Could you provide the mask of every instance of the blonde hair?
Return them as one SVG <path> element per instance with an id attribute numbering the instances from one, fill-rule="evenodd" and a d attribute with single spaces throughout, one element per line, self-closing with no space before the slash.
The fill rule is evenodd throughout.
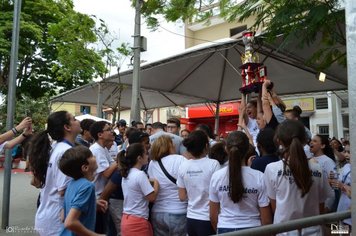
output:
<path id="1" fill-rule="evenodd" d="M 173 143 L 171 137 L 166 135 L 163 135 L 154 141 L 151 147 L 151 159 L 157 161 L 161 160 L 162 158 L 171 154 L 171 148 L 173 145 Z"/>

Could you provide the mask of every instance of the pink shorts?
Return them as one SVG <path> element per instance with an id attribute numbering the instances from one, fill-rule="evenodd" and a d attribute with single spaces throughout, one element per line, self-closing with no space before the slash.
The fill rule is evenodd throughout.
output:
<path id="1" fill-rule="evenodd" d="M 149 221 L 144 218 L 135 216 L 134 215 L 130 215 L 123 213 L 121 223 L 121 235 L 124 236 L 135 236 L 142 235 L 149 236 L 153 236 L 153 233 L 151 225 Z"/>

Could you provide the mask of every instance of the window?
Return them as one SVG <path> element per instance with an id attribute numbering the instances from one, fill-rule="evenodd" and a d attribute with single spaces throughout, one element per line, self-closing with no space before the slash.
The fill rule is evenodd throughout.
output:
<path id="1" fill-rule="evenodd" d="M 320 135 L 327 135 L 328 137 L 329 133 L 329 125 L 319 125 L 318 128 L 319 132 L 317 133 Z"/>
<path id="2" fill-rule="evenodd" d="M 246 30 L 247 30 L 247 25 L 242 25 L 244 26 L 241 26 L 233 28 L 230 29 L 230 37 L 232 37 Z"/>
<path id="3" fill-rule="evenodd" d="M 317 98 L 315 99 L 316 105 L 316 109 L 328 109 L 328 98 Z"/>
<path id="4" fill-rule="evenodd" d="M 85 114 L 90 114 L 91 112 L 91 108 L 92 107 L 88 106 L 81 105 L 80 108 L 80 113 Z"/>

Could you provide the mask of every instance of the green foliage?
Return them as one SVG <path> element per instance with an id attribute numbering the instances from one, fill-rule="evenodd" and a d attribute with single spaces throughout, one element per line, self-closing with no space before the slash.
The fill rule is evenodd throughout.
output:
<path id="1" fill-rule="evenodd" d="M 97 22 L 98 27 L 95 29 L 95 33 L 98 39 L 98 51 L 97 49 L 99 55 L 102 59 L 105 65 L 105 74 L 100 75 L 103 79 L 107 77 L 107 73 L 110 72 L 113 67 L 121 67 L 121 65 L 127 56 L 132 55 L 133 52 L 128 43 L 121 43 L 119 47 L 115 49 L 115 45 L 119 42 L 117 38 L 110 30 L 105 22 L 101 19 L 97 19 L 98 23 Z M 96 19 L 95 15 L 92 17 Z"/>
<path id="2" fill-rule="evenodd" d="M 142 13 L 147 19 L 146 23 L 150 28 L 155 29 L 159 24 L 157 16 L 162 15 L 168 21 L 172 21 L 172 22 L 176 21 L 180 19 L 185 20 L 190 19 L 192 16 L 200 14 L 199 13 L 195 6 L 195 0 L 173 0 L 169 1 L 161 0 L 151 0 L 142 4 Z"/>
<path id="3" fill-rule="evenodd" d="M 300 47 L 318 42 L 319 47 L 315 54 L 306 63 L 317 65 L 319 70 L 329 67 L 334 61 L 346 67 L 346 53 L 343 46 L 346 46 L 345 29 L 345 15 L 339 4 L 340 0 L 330 0 L 326 1 L 314 0 L 246 0 L 239 3 L 241 1 L 231 0 L 150 0 L 146 3 L 143 3 L 142 9 L 143 15 L 147 18 L 147 22 L 152 28 L 156 28 L 159 24 L 158 17 L 162 16 L 168 21 L 175 21 L 179 20 L 194 22 L 199 21 L 203 21 L 209 24 L 209 20 L 213 14 L 211 6 L 219 6 L 220 10 L 220 16 L 230 22 L 234 22 L 238 21 L 243 22 L 250 18 L 254 18 L 255 22 L 251 30 L 263 30 L 267 41 L 272 42 L 282 35 L 283 39 L 280 48 L 287 47 L 290 40 L 297 41 Z"/>
<path id="4" fill-rule="evenodd" d="M 28 116 L 32 118 L 33 122 L 33 129 L 37 132 L 45 129 L 45 123 L 46 125 L 48 115 L 50 114 L 49 103 L 48 99 L 44 98 L 39 99 L 35 100 L 27 96 L 23 96 L 16 104 L 14 124 L 19 124 L 24 118 Z M 5 131 L 7 115 L 7 104 L 5 101 L 0 107 L 1 114 L 0 117 L 0 121 L 2 124 L 1 128 L 1 132 Z"/>
<path id="5" fill-rule="evenodd" d="M 46 95 L 50 96 L 63 91 L 69 90 L 92 81 L 92 79 L 107 72 L 100 55 L 91 47 L 97 40 L 95 33 L 95 21 L 88 16 L 74 11 L 72 0 L 24 0 L 22 6 L 20 28 L 19 53 L 19 67 L 17 79 L 17 95 L 18 99 L 22 95 L 27 95 L 33 98 L 39 98 Z M 0 3 L 0 48 L 0 90 L 3 94 L 7 93 L 12 28 L 13 10 L 13 1 L 5 0 Z"/>
<path id="6" fill-rule="evenodd" d="M 343 46 L 346 45 L 344 19 L 344 11 L 340 9 L 339 1 L 335 0 L 324 1 L 314 0 L 300 0 L 296 1 L 282 0 L 254 0 L 246 1 L 241 4 L 230 9 L 226 0 L 223 0 L 220 5 L 224 17 L 231 21 L 237 18 L 239 21 L 243 21 L 250 17 L 256 17 L 255 24 L 251 27 L 254 29 L 263 29 L 268 41 L 274 41 L 278 36 L 282 35 L 284 42 L 280 45 L 287 47 L 290 40 L 297 40 L 300 47 L 309 46 L 316 42 L 319 44 L 319 48 L 306 63 L 316 65 L 318 70 L 322 70 L 328 67 L 335 62 L 336 62 L 346 67 L 346 53 Z"/>

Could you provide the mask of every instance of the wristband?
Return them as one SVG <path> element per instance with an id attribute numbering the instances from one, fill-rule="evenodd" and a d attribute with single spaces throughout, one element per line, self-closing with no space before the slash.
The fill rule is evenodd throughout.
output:
<path id="1" fill-rule="evenodd" d="M 15 127 L 10 130 L 15 134 L 13 135 L 15 135 L 19 134 L 18 133 L 17 129 Z"/>

